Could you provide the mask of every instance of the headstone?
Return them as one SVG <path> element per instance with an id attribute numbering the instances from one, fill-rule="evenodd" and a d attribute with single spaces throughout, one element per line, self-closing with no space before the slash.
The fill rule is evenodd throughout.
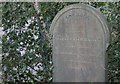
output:
<path id="1" fill-rule="evenodd" d="M 106 61 L 105 53 L 106 49 L 109 39 L 109 31 L 105 20 L 103 16 L 99 11 L 92 7 L 87 5 L 81 4 L 75 4 L 66 7 L 60 11 L 59 12 L 55 17 L 51 25 L 51 30 L 53 37 L 53 64 L 54 68 L 53 73 L 53 82 L 105 82 L 105 68 L 106 64 L 105 59 Z"/>

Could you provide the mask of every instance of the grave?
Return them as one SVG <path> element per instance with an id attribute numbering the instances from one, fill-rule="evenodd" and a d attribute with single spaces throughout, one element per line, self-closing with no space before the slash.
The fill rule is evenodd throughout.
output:
<path id="1" fill-rule="evenodd" d="M 106 58 L 105 54 L 109 41 L 109 32 L 107 24 L 103 15 L 96 9 L 90 6 L 82 4 L 75 4 L 68 6 L 57 13 L 59 14 L 57 14 L 52 22 L 51 27 L 51 33 L 53 36 L 53 67 L 54 65 L 53 74 L 53 82 L 105 82 L 106 80 L 105 76 L 106 72 L 105 73 L 106 63 Z"/>

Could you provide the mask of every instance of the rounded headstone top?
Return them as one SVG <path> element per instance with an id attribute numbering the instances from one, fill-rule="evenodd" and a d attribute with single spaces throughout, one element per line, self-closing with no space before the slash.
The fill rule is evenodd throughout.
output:
<path id="1" fill-rule="evenodd" d="M 89 13 L 93 15 L 95 16 L 93 17 L 96 17 L 99 21 L 103 27 L 102 28 L 104 32 L 105 38 L 105 40 L 108 46 L 109 42 L 109 40 L 110 34 L 109 36 L 109 31 L 106 19 L 105 18 L 101 12 L 93 7 L 85 4 L 73 4 L 71 5 L 70 5 L 64 8 L 60 11 L 59 11 L 53 20 L 51 25 L 50 30 L 51 34 L 53 34 L 54 30 L 54 28 L 60 17 L 62 17 L 62 15 L 63 15 L 67 12 L 71 10 L 77 9 L 81 9 L 82 10 L 87 11 L 87 13 Z"/>

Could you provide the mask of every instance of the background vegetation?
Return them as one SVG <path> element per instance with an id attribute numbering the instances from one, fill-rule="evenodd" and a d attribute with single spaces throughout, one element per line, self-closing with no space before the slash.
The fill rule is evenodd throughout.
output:
<path id="1" fill-rule="evenodd" d="M 53 78 L 52 77 L 52 68 L 53 70 L 52 61 L 52 45 L 50 42 L 51 37 L 50 37 L 49 33 L 50 25 L 53 19 L 57 13 L 59 11 L 66 6 L 72 4 L 76 4 L 74 3 L 68 3 L 62 2 L 58 3 L 52 2 L 54 3 L 40 3 L 38 4 L 39 6 L 38 10 L 35 10 L 34 3 L 30 3 L 26 2 L 22 3 L 23 2 L 15 3 L 10 2 L 8 3 L 3 3 L 2 6 L 2 23 L 4 34 L 2 37 L 2 61 L 3 81 L 4 83 L 8 83 L 26 82 L 33 84 L 37 82 L 51 82 Z M 107 51 L 108 57 L 108 64 L 106 69 L 108 73 L 108 81 L 111 82 L 120 82 L 120 8 L 120 2 L 94 2 L 90 2 L 88 3 L 82 3 L 84 4 L 88 4 L 96 8 L 102 12 L 107 19 L 109 23 L 111 38 L 110 44 Z M 39 10 L 41 12 L 36 12 Z"/>

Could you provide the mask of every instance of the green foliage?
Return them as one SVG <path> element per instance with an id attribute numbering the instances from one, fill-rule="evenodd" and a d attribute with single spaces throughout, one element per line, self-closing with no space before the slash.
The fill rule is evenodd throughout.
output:
<path id="1" fill-rule="evenodd" d="M 27 3 L 23 2 L 25 3 L 3 3 L 2 12 L 2 25 L 4 28 L 3 32 L 4 31 L 5 32 L 2 39 L 2 51 L 3 57 L 2 62 L 3 78 L 5 83 L 10 82 L 14 83 L 19 82 L 31 82 L 31 84 L 33 84 L 36 82 L 51 82 L 52 80 L 52 68 L 53 70 L 52 61 L 52 50 L 49 38 L 50 38 L 49 33 L 50 25 L 53 19 L 57 13 L 59 11 L 66 6 L 75 3 L 60 3 L 40 3 L 40 15 L 39 13 L 37 18 L 36 15 L 35 17 L 36 12 L 34 8 L 33 3 Z M 108 57 L 108 66 L 106 70 L 108 71 L 108 81 L 111 82 L 120 82 L 120 30 L 119 28 L 120 24 L 120 20 L 119 16 L 120 16 L 119 12 L 120 12 L 119 2 L 110 3 L 112 2 L 107 3 L 103 2 L 93 2 L 89 3 L 85 3 L 93 6 L 98 9 L 106 16 L 107 20 L 109 23 L 110 32 L 111 36 L 110 46 L 109 46 L 107 51 Z M 41 21 L 39 22 L 37 19 L 38 17 Z M 40 23 L 42 25 L 41 26 L 37 25 Z"/>
<path id="2" fill-rule="evenodd" d="M 110 28 L 111 32 L 111 39 L 110 46 L 108 48 L 108 53 L 107 51 L 108 55 L 108 80 L 111 82 L 120 82 L 120 27 L 119 29 L 120 25 L 120 11 L 119 7 L 120 9 L 120 4 L 118 3 L 108 3 L 107 10 L 106 10 L 102 12 L 106 13 L 107 19 L 110 24 L 111 30 Z"/>
<path id="3" fill-rule="evenodd" d="M 18 82 L 18 81 L 25 82 L 36 82 L 34 81 L 40 82 L 44 82 L 51 81 L 51 70 L 52 70 L 50 65 L 52 64 L 51 59 L 51 47 L 48 39 L 44 39 L 41 34 L 42 28 L 38 27 L 38 25 L 35 16 L 35 11 L 33 7 L 33 3 L 4 3 L 3 6 L 3 17 L 2 21 L 4 29 L 5 35 L 4 33 L 2 41 L 3 45 L 2 52 L 3 53 L 3 57 L 2 61 L 3 65 L 4 81 L 5 82 L 11 81 Z M 43 30 L 46 31 L 46 28 Z"/>

